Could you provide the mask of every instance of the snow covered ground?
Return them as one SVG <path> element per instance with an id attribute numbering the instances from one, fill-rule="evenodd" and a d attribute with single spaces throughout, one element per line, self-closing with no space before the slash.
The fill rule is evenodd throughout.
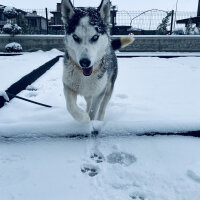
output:
<path id="1" fill-rule="evenodd" d="M 101 131 L 98 138 L 76 139 L 58 138 L 58 136 L 65 136 L 71 134 L 88 134 L 97 123 L 87 125 L 77 124 L 66 111 L 61 82 L 62 70 L 62 59 L 49 71 L 19 95 L 27 98 L 54 106 L 54 108 L 45 108 L 15 99 L 0 110 L 0 136 L 5 136 L 0 139 L 0 200 L 56 200 L 72 199 L 93 200 L 134 200 L 200 200 L 200 138 L 174 136 L 138 137 L 134 134 L 156 131 L 163 132 L 178 132 L 196 130 L 200 130 L 200 68 L 199 64 L 200 59 L 191 57 L 167 59 L 144 57 L 138 58 L 119 58 L 119 74 L 113 96 L 108 107 L 104 123 L 100 125 Z M 21 60 L 21 66 L 25 66 L 29 63 L 33 64 L 42 61 L 42 57 L 49 52 L 42 52 L 36 56 L 28 59 Z M 0 80 L 0 90 L 4 90 L 10 83 L 5 73 Z M 21 75 L 32 70 L 14 67 Z M 85 108 L 84 100 L 79 97 L 78 102 L 80 107 Z M 8 60 L 0 58 L 0 62 L 6 64 Z M 21 56 L 11 58 L 16 60 L 16 65 Z M 51 52 L 50 59 L 58 55 Z M 11 80 L 16 81 L 16 77 Z M 52 136 L 51 138 L 45 136 Z"/>
<path id="2" fill-rule="evenodd" d="M 52 50 L 47 52 L 39 51 L 31 53 L 24 53 L 24 55 L 20 56 L 15 56 L 11 57 L 1 56 L 0 59 L 0 90 L 5 90 L 10 86 L 17 81 L 22 77 L 37 68 L 41 65 L 47 62 L 57 56 L 63 53 L 55 49 Z"/>
<path id="3" fill-rule="evenodd" d="M 199 200 L 200 196 L 200 140 L 195 138 L 175 136 L 147 137 L 110 137 L 99 139 L 85 139 L 79 140 L 71 139 L 18 140 L 14 141 L 4 140 L 0 140 L 0 188 L 1 200 L 57 200 L 55 199 L 64 200 L 68 199 L 81 200 L 164 200 Z M 101 154 L 103 162 L 98 163 L 89 157 L 95 153 Z"/>
<path id="4" fill-rule="evenodd" d="M 167 59 L 144 57 L 138 58 L 119 58 L 119 75 L 116 84 L 113 96 L 109 104 L 105 118 L 105 122 L 101 126 L 101 135 L 128 135 L 137 133 L 156 132 L 179 132 L 199 130 L 200 128 L 200 73 L 200 65 L 199 67 L 200 58 L 196 57 L 191 57 Z M 41 107 L 15 99 L 9 104 L 0 110 L 0 136 L 6 136 L 28 137 L 31 136 L 65 136 L 71 134 L 88 134 L 96 124 L 84 125 L 75 122 L 66 110 L 65 102 L 62 89 L 62 58 L 56 65 L 25 91 L 20 94 L 20 96 L 51 105 L 56 106 L 51 109 Z M 80 97 L 78 103 L 80 107 L 85 108 L 85 101 Z"/>

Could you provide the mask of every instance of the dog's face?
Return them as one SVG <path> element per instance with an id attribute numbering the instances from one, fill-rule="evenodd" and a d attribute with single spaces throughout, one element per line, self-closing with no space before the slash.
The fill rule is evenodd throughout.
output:
<path id="1" fill-rule="evenodd" d="M 101 4 L 98 9 L 91 8 L 79 9 L 75 9 L 72 4 L 70 0 L 62 0 L 62 18 L 66 28 L 66 37 L 65 35 L 66 46 L 69 56 L 81 67 L 85 76 L 90 76 L 93 70 L 95 70 L 93 66 L 96 62 L 101 60 L 105 54 L 105 52 L 108 46 L 109 40 L 108 33 L 108 29 L 110 18 L 110 0 L 102 0 Z"/>

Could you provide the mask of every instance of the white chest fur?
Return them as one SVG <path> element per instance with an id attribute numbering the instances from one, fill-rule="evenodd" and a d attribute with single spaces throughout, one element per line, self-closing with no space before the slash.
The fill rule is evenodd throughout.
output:
<path id="1" fill-rule="evenodd" d="M 91 76 L 87 77 L 83 75 L 83 73 L 76 69 L 72 66 L 67 66 L 67 68 L 64 64 L 63 76 L 63 80 L 64 84 L 68 86 L 71 89 L 81 95 L 84 96 L 90 97 L 91 96 L 96 96 L 101 93 L 106 86 L 107 82 L 107 74 L 105 73 L 103 77 L 100 79 L 98 79 L 98 74 L 92 74 Z"/>

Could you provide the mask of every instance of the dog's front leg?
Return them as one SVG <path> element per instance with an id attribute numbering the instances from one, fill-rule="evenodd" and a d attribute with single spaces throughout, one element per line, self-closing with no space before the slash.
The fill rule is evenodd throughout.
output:
<path id="1" fill-rule="evenodd" d="M 99 108 L 101 102 L 105 94 L 105 91 L 102 92 L 102 93 L 95 97 L 93 97 L 91 106 L 89 111 L 89 115 L 91 120 L 94 120 L 97 112 Z"/>
<path id="2" fill-rule="evenodd" d="M 78 107 L 76 101 L 77 103 L 77 93 L 73 91 L 68 87 L 64 84 L 64 92 L 66 100 L 67 108 L 69 112 L 73 117 L 76 120 L 82 123 L 88 123 L 90 122 L 90 118 L 88 114 L 88 113 L 85 112 Z"/>

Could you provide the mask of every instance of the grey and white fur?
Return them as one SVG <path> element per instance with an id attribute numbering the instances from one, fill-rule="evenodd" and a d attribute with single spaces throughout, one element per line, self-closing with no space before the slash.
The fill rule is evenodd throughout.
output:
<path id="1" fill-rule="evenodd" d="M 62 0 L 62 18 L 66 29 L 65 42 L 65 48 L 66 46 L 64 62 L 63 75 L 64 94 L 66 99 L 67 109 L 74 119 L 82 123 L 88 123 L 92 120 L 98 120 L 103 121 L 107 105 L 111 97 L 118 71 L 117 59 L 114 50 L 124 47 L 133 42 L 133 38 L 127 37 L 119 40 L 111 41 L 109 34 L 110 12 L 110 0 L 103 0 L 98 8 L 74 8 L 70 0 Z M 79 94 L 85 98 L 87 105 L 86 112 L 77 106 L 77 97 Z"/>

